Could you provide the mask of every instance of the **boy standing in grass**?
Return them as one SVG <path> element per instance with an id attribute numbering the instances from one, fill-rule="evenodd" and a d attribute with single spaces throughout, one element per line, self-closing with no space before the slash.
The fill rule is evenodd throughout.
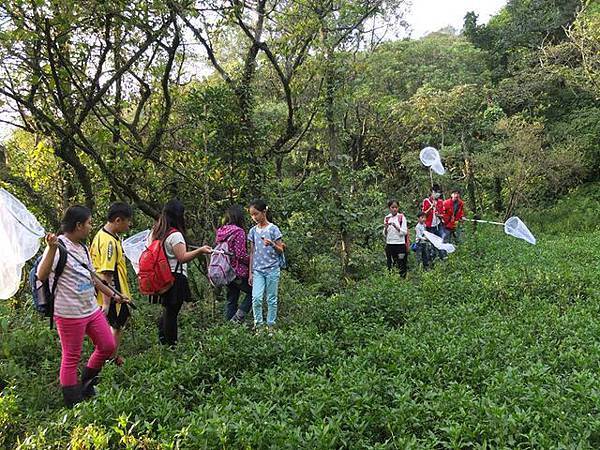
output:
<path id="1" fill-rule="evenodd" d="M 423 265 L 424 270 L 429 270 L 430 266 L 430 255 L 431 249 L 430 244 L 425 235 L 426 227 L 425 225 L 426 215 L 424 212 L 420 212 L 417 217 L 418 217 L 418 222 L 415 228 L 416 235 L 417 253 L 419 256 Z"/>
<path id="2" fill-rule="evenodd" d="M 120 234 L 128 231 L 132 223 L 133 211 L 127 203 L 117 202 L 110 206 L 107 216 L 107 222 L 96 234 L 91 245 L 90 253 L 94 267 L 100 278 L 130 299 L 130 290 L 128 285 L 127 268 L 123 249 Z M 112 296 L 99 292 L 97 296 L 97 301 L 106 316 L 115 340 L 115 351 L 111 358 L 119 367 L 125 361 L 118 354 L 123 329 L 130 315 L 129 307 L 125 304 L 115 302 Z"/>

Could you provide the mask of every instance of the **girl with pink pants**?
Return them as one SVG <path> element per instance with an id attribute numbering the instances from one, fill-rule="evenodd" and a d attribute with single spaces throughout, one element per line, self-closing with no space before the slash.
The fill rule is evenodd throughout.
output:
<path id="1" fill-rule="evenodd" d="M 78 261 L 82 262 L 93 271 L 93 266 L 86 247 L 82 243 L 92 230 L 91 212 L 87 207 L 75 205 L 67 209 L 61 223 L 62 235 L 47 234 L 46 238 L 47 246 L 37 268 L 37 278 L 41 281 L 49 280 L 50 289 L 54 294 L 54 317 L 61 343 L 62 353 L 60 372 L 60 379 L 65 405 L 71 407 L 82 400 L 95 394 L 94 386 L 98 383 L 98 376 L 105 362 L 111 357 L 115 350 L 115 342 L 106 318 L 96 301 L 96 289 L 111 297 L 118 303 L 129 300 L 118 295 L 113 295 L 112 291 Z M 82 373 L 81 382 L 78 381 L 77 368 L 80 360 L 83 342 L 86 335 L 90 337 L 95 348 Z M 59 242 L 67 251 L 59 248 Z"/>

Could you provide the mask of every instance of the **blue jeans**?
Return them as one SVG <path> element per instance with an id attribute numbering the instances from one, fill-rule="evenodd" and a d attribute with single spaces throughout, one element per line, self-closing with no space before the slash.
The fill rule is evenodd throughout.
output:
<path id="1" fill-rule="evenodd" d="M 237 312 L 238 308 L 244 312 L 246 314 L 250 311 L 252 298 L 251 296 L 253 287 L 249 286 L 247 278 L 239 279 L 241 278 L 237 278 L 227 286 L 227 297 L 226 316 L 226 320 L 230 320 Z M 241 293 L 245 293 L 245 297 L 242 303 L 238 307 L 238 303 Z"/>
<path id="2" fill-rule="evenodd" d="M 420 258 L 423 265 L 424 270 L 428 270 L 431 266 L 431 262 L 432 256 L 431 258 L 432 248 L 431 250 L 432 245 L 428 242 L 418 242 L 417 245 L 417 254 Z"/>
<path id="3" fill-rule="evenodd" d="M 252 306 L 254 317 L 255 326 L 259 326 L 263 325 L 263 309 L 262 305 L 264 296 L 266 291 L 267 303 L 267 325 L 271 326 L 275 324 L 277 316 L 277 302 L 278 298 L 277 294 L 280 275 L 280 269 L 276 268 L 267 273 L 257 271 L 253 271 L 252 294 Z"/>

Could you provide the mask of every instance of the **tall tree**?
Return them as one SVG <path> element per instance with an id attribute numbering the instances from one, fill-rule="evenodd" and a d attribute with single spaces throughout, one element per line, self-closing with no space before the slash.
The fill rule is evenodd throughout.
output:
<path id="1" fill-rule="evenodd" d="M 160 117 L 144 151 L 147 157 L 153 157 L 164 130 L 169 114 L 168 80 L 179 41 L 174 15 L 166 9 L 151 9 L 146 2 L 95 2 L 83 4 L 75 2 L 35 2 L 17 1 L 0 5 L 0 13 L 6 32 L 0 36 L 0 93 L 5 99 L 7 108 L 20 119 L 16 126 L 30 132 L 40 133 L 52 140 L 55 153 L 72 169 L 83 191 L 86 203 L 91 207 L 95 205 L 94 183 L 90 164 L 95 166 L 120 197 L 129 198 L 148 214 L 156 214 L 156 209 L 151 202 L 141 197 L 133 186 L 133 180 L 122 178 L 107 161 L 93 137 L 102 126 L 112 130 L 116 121 L 129 125 L 128 129 L 135 136 L 145 100 L 149 95 L 142 95 L 132 123 L 124 123 L 110 96 L 122 96 L 122 85 L 140 78 L 138 72 L 144 60 L 148 67 L 159 58 L 159 54 L 165 55 L 163 92 L 165 100 Z M 121 138 L 118 133 L 113 133 L 113 141 Z M 114 54 L 115 42 L 118 54 Z"/>

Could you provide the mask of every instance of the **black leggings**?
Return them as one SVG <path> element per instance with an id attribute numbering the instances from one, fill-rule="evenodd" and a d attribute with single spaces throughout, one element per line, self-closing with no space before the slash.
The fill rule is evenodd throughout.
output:
<path id="1" fill-rule="evenodd" d="M 158 326 L 159 342 L 164 345 L 176 345 L 178 338 L 178 315 L 184 302 L 190 300 L 191 294 L 187 278 L 183 275 L 179 273 L 175 273 L 175 283 L 169 290 L 160 296 L 160 301 L 163 307 L 161 315 L 158 322 Z"/>
<path id="2" fill-rule="evenodd" d="M 390 272 L 393 266 L 397 267 L 401 276 L 406 278 L 407 270 L 407 259 L 406 244 L 386 244 L 387 267 Z"/>

